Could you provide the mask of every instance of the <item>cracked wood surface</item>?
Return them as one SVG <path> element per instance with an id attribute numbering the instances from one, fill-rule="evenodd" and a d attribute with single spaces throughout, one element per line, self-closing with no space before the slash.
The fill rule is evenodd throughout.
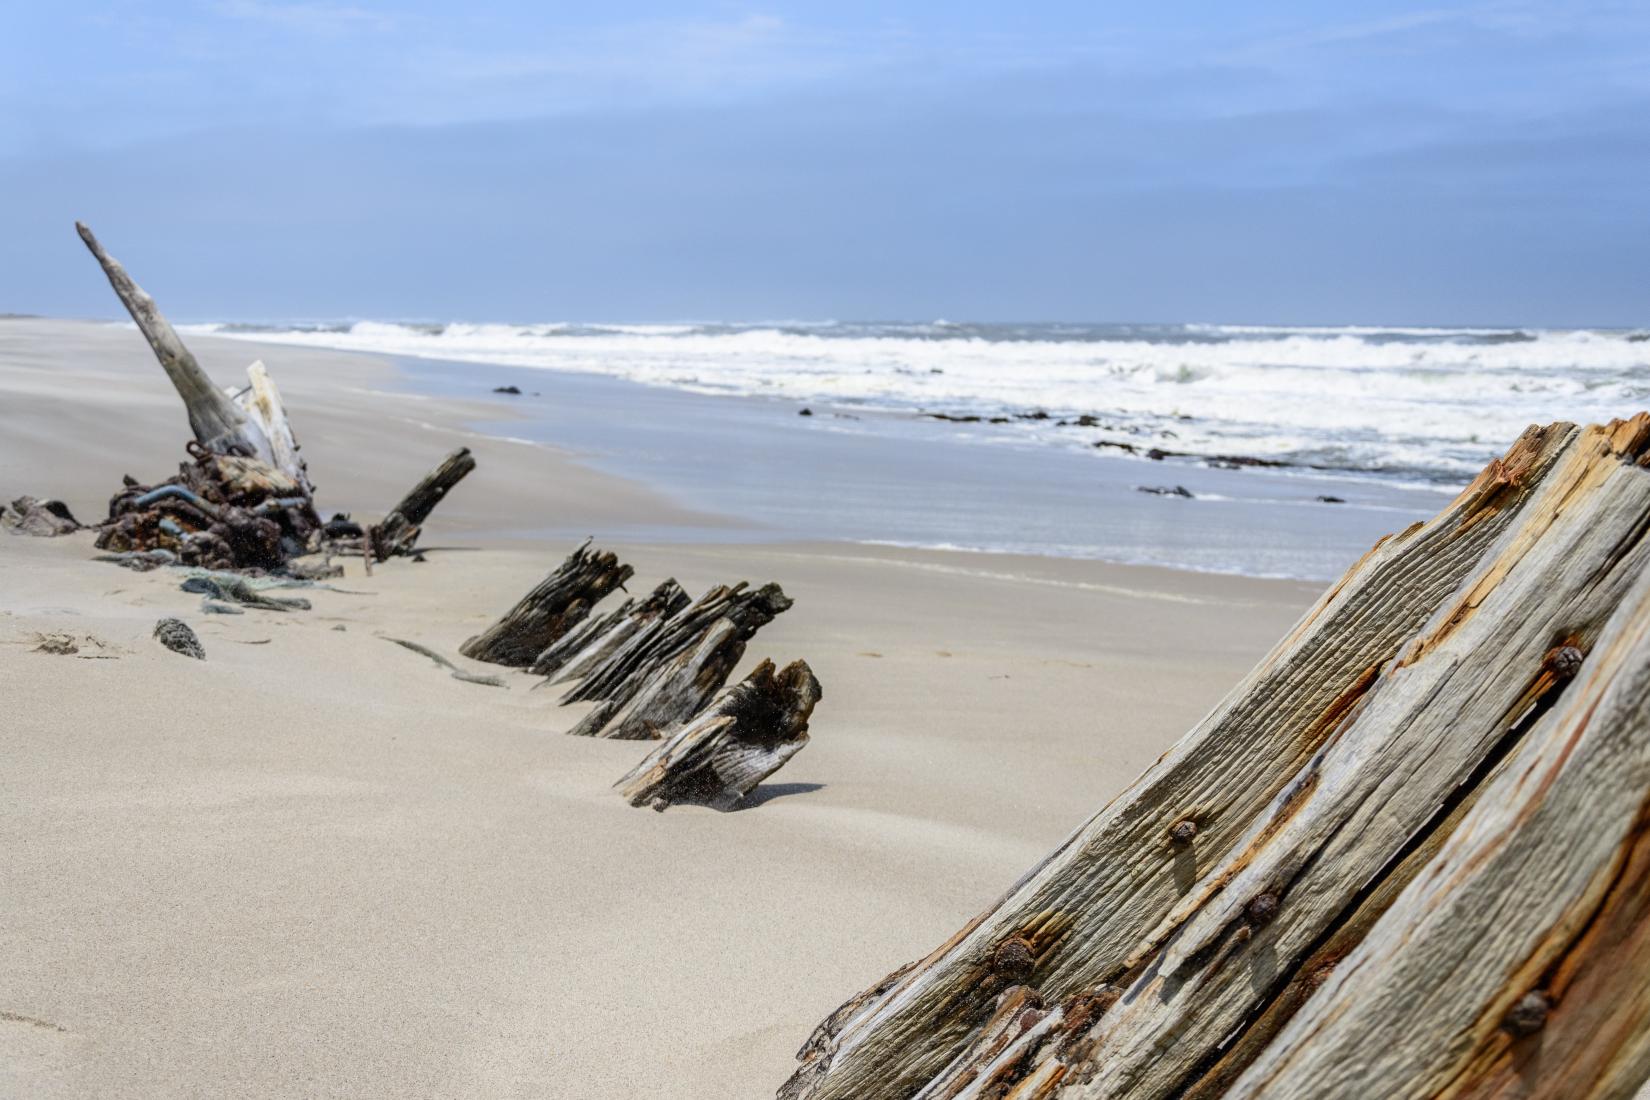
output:
<path id="1" fill-rule="evenodd" d="M 1645 417 L 1606 426 L 1532 428 L 1435 519 L 1383 541 L 1330 590 L 1262 664 L 1177 747 L 948 944 L 844 1005 L 810 1039 L 781 1097 L 1032 1096 L 1170 1095 L 1202 1084 L 1201 1095 L 1232 1079 L 1258 1048 L 1243 1031 L 1257 1017 L 1266 1022 L 1254 1038 L 1276 1033 L 1288 1011 L 1267 1013 L 1269 1004 L 1310 1002 L 1312 990 L 1440 844 L 1529 713 L 1559 689 L 1570 664 L 1550 653 L 1589 645 L 1642 567 L 1650 475 L 1633 467 L 1650 437 Z M 1022 1012 L 1020 1035 L 1002 1044 L 999 994 L 1022 985 L 1053 1009 Z M 1293 969 L 1309 960 L 1319 969 L 1305 976 Z"/>
<path id="2" fill-rule="evenodd" d="M 561 566 L 533 588 L 508 612 L 484 632 L 465 641 L 459 652 L 472 659 L 521 668 L 529 667 L 548 646 L 585 619 L 592 607 L 615 588 L 621 588 L 633 574 L 633 567 L 619 562 L 611 552 L 592 551 L 587 543 L 571 553 Z"/>
<path id="3" fill-rule="evenodd" d="M 807 663 L 798 659 L 776 673 L 773 661 L 764 659 L 745 679 L 721 692 L 711 706 L 676 732 L 615 784 L 632 806 L 650 805 L 658 811 L 679 803 L 703 804 L 722 811 L 732 810 L 765 778 L 772 774 L 808 743 L 808 721 L 823 692 Z"/>

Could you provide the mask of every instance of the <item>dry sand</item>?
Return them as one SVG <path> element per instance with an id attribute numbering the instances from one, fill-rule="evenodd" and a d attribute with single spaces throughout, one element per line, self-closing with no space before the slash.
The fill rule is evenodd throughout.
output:
<path id="1" fill-rule="evenodd" d="M 1215 702 L 1306 607 L 1316 587 L 1058 560 L 807 544 L 616 544 L 604 530 L 718 523 L 545 447 L 470 436 L 457 427 L 482 410 L 394 391 L 394 367 L 381 359 L 192 339 L 207 368 L 226 381 L 260 353 L 284 391 L 325 507 L 376 513 L 459 441 L 475 449 L 480 467 L 435 514 L 424 542 L 456 549 L 349 575 L 306 612 L 208 616 L 166 571 L 138 575 L 90 560 L 90 534 L 50 540 L 0 536 L 0 1094 L 22 1096 L 770 1097 L 814 1024 L 846 998 L 947 936 L 1140 771 Z M 646 749 L 642 745 L 561 736 L 580 714 L 512 672 L 508 691 L 463 683 L 382 637 L 412 638 L 449 654 L 560 560 L 583 532 L 635 563 L 641 588 L 673 574 L 692 592 L 715 582 L 780 580 L 797 606 L 757 636 L 746 660 L 807 658 L 825 687 L 809 746 L 741 812 L 632 810 L 608 788 Z M 97 520 L 123 472 L 154 480 L 176 468 L 186 430 L 180 406 L 135 330 L 70 322 L 0 320 L 0 495 L 63 496 L 84 520 Z M 207 649 L 205 663 L 168 653 L 148 636 L 165 614 L 191 621 Z M 526 514 L 567 535 L 538 545 L 496 537 Z M 37 634 L 72 632 L 79 655 L 35 652 Z"/>

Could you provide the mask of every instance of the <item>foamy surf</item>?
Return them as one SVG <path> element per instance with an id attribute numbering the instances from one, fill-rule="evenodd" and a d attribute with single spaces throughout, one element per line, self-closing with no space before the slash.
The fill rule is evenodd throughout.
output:
<path id="1" fill-rule="evenodd" d="M 768 397 L 806 404 L 982 418 L 949 427 L 962 434 L 1067 447 L 1109 446 L 1106 453 L 1159 451 L 1197 456 L 1241 456 L 1296 466 L 1450 484 L 1469 477 L 1530 423 L 1566 419 L 1589 423 L 1629 414 L 1650 404 L 1650 342 L 1642 332 L 1473 328 L 1281 327 L 1238 325 L 985 325 L 941 321 L 913 324 L 812 323 L 724 324 L 418 324 L 358 321 L 315 325 L 196 325 L 189 330 L 243 339 L 611 376 L 694 392 Z"/>

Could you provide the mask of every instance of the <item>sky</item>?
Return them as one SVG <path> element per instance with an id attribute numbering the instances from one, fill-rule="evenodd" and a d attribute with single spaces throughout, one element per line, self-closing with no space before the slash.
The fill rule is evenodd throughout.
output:
<path id="1" fill-rule="evenodd" d="M 1631 326 L 1650 325 L 1650 3 L 1601 0 L 1456 4 L 1223 2 L 925 3 L 378 3 L 371 0 L 11 0 L 0 12 L 0 311 L 113 317 L 120 309 L 72 229 L 83 218 L 176 320 L 1007 320 Z"/>

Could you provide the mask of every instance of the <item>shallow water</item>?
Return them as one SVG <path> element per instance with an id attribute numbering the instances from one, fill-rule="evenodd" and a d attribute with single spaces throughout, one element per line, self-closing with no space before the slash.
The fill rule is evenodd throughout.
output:
<path id="1" fill-rule="evenodd" d="M 1261 576 L 1332 579 L 1382 535 L 1433 514 L 1449 499 L 1446 492 L 1356 476 L 1285 470 L 1213 469 L 1191 460 L 1150 461 L 1083 448 L 1048 448 L 1010 425 L 944 423 L 911 415 L 817 409 L 805 418 L 791 401 L 707 395 L 641 385 L 603 376 L 462 363 L 402 360 L 404 384 L 421 392 L 490 399 L 525 417 L 475 425 L 491 433 L 546 442 L 572 450 L 592 466 L 654 485 L 691 508 L 744 519 L 748 527 L 708 527 L 693 534 L 706 539 L 828 539 L 1085 558 Z M 600 537 L 684 537 L 683 530 L 589 532 Z M 1139 488 L 1184 486 L 1194 497 L 1150 495 Z M 493 386 L 519 385 L 520 397 L 492 395 Z M 1322 503 L 1324 495 L 1344 498 L 1345 503 Z"/>

